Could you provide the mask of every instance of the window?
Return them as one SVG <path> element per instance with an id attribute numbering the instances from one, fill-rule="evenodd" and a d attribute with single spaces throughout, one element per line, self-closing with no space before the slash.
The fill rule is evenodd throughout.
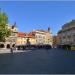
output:
<path id="1" fill-rule="evenodd" d="M 64 39 L 67 37 L 63 36 L 63 40 Z"/>
<path id="2" fill-rule="evenodd" d="M 69 36 L 66 37 L 71 38 L 70 34 Z"/>
<path id="3" fill-rule="evenodd" d="M 43 36 L 41 37 L 45 39 L 45 36 Z"/>
<path id="4" fill-rule="evenodd" d="M 0 48 L 4 48 L 5 47 L 4 44 L 0 44 Z"/>
<path id="5" fill-rule="evenodd" d="M 37 35 L 36 38 L 38 38 Z"/>
<path id="6" fill-rule="evenodd" d="M 75 37 L 75 35 L 72 36 Z"/>
<path id="7" fill-rule="evenodd" d="M 12 33 L 11 36 L 15 36 L 15 33 Z"/>
<path id="8" fill-rule="evenodd" d="M 41 38 L 41 36 L 38 37 Z"/>
<path id="9" fill-rule="evenodd" d="M 74 41 L 75 43 L 75 38 Z"/>

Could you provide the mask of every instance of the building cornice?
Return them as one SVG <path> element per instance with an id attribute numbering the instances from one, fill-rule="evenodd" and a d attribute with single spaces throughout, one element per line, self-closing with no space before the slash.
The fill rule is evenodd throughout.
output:
<path id="1" fill-rule="evenodd" d="M 74 30 L 75 28 L 75 27 L 70 28 L 65 30 L 61 30 L 57 33 L 59 34 L 63 32 L 67 32 L 71 30 Z"/>

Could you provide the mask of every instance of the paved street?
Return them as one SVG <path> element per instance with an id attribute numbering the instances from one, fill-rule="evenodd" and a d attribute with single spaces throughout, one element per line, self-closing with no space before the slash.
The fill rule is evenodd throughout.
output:
<path id="1" fill-rule="evenodd" d="M 58 74 L 58 73 L 62 74 L 66 73 L 64 74 L 68 74 L 71 73 L 69 74 L 75 73 L 75 51 L 69 51 L 61 49 L 52 49 L 48 50 L 35 50 L 19 53 L 9 54 L 11 53 L 5 54 L 0 54 L 0 73 L 6 74 L 4 73 L 11 73 L 9 74 L 13 73 L 14 75 L 14 73 L 19 74 L 19 73 L 21 74 L 25 74 L 23 73 L 28 74 Z"/>
<path id="2" fill-rule="evenodd" d="M 0 54 L 9 53 L 11 53 L 10 49 L 6 50 L 8 49 L 2 49 L 4 50 L 0 49 Z M 18 53 L 21 52 L 19 53 L 23 52 L 27 52 L 32 50 L 13 50 L 14 53 Z"/>

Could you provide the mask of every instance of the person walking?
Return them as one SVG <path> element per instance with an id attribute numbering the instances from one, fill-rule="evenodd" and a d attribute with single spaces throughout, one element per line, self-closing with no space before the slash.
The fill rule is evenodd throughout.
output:
<path id="1" fill-rule="evenodd" d="M 13 52 L 12 41 L 10 44 L 10 51 L 13 55 Z"/>

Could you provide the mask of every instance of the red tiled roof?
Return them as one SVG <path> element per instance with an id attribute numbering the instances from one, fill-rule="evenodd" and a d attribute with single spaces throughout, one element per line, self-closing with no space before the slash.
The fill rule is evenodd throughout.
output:
<path id="1" fill-rule="evenodd" d="M 27 33 L 20 32 L 16 34 L 18 35 L 16 36 L 21 37 L 32 38 L 36 37 L 34 36 L 36 35 L 32 32 L 27 34 Z"/>
<path id="2" fill-rule="evenodd" d="M 22 32 L 18 32 L 17 35 L 19 37 L 25 37 L 26 35 L 26 34 Z"/>
<path id="3" fill-rule="evenodd" d="M 34 38 L 35 36 L 35 34 L 31 32 L 32 33 L 27 34 L 26 38 L 27 37 L 30 38 Z"/>

